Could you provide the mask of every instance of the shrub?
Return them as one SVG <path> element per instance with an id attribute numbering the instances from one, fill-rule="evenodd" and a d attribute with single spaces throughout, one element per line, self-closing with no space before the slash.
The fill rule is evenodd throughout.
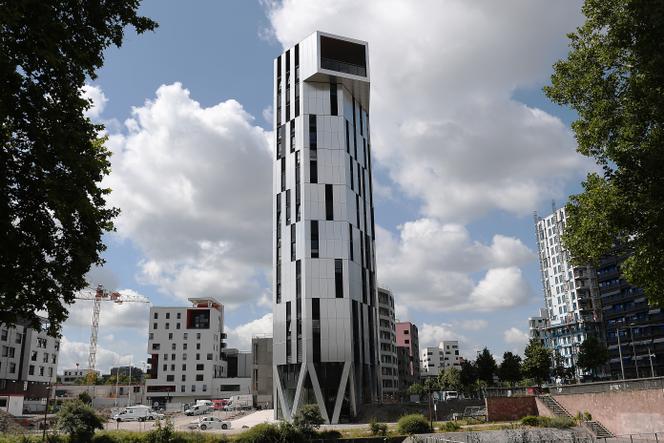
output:
<path id="1" fill-rule="evenodd" d="M 92 404 L 92 398 L 88 392 L 86 391 L 84 391 L 78 394 L 78 399 L 82 401 L 84 403 L 90 405 Z"/>
<path id="2" fill-rule="evenodd" d="M 521 419 L 521 424 L 527 426 L 539 426 L 540 420 L 541 417 L 535 416 L 526 416 Z"/>
<path id="3" fill-rule="evenodd" d="M 455 432 L 461 429 L 461 427 L 457 422 L 453 421 L 447 421 L 441 425 L 440 430 L 446 432 Z"/>
<path id="4" fill-rule="evenodd" d="M 325 430 L 323 431 L 319 431 L 316 435 L 315 439 L 328 440 L 334 440 L 342 438 L 342 433 L 336 430 Z"/>
<path id="5" fill-rule="evenodd" d="M 431 429 L 428 421 L 424 415 L 420 414 L 409 414 L 401 417 L 397 423 L 397 427 L 400 433 L 407 434 L 417 434 L 431 432 Z"/>
<path id="6" fill-rule="evenodd" d="M 170 419 L 167 418 L 162 426 L 161 420 L 157 420 L 155 429 L 152 430 L 147 433 L 145 441 L 148 443 L 170 443 L 173 441 L 174 431 L 174 427 Z"/>
<path id="7" fill-rule="evenodd" d="M 91 407 L 80 400 L 76 399 L 65 403 L 58 413 L 57 427 L 68 435 L 71 442 L 87 442 L 91 441 L 94 434 L 97 429 L 103 429 L 103 422 Z"/>
<path id="8" fill-rule="evenodd" d="M 278 425 L 267 423 L 259 424 L 248 430 L 240 434 L 235 441 L 238 443 L 272 443 L 291 442 L 296 443 L 306 441 L 303 435 L 299 430 L 289 423 L 282 422 Z"/>
<path id="9" fill-rule="evenodd" d="M 550 419 L 549 420 L 548 427 L 563 429 L 572 427 L 575 424 L 573 420 L 569 418 L 565 417 L 554 417 Z"/>
<path id="10" fill-rule="evenodd" d="M 387 435 L 387 432 L 388 428 L 386 424 L 378 422 L 374 416 L 370 421 L 369 424 L 370 431 L 372 435 L 377 436 L 383 436 Z"/>
<path id="11" fill-rule="evenodd" d="M 590 412 L 586 411 L 584 411 L 583 415 L 583 419 L 586 421 L 592 421 L 592 416 Z"/>
<path id="12" fill-rule="evenodd" d="M 312 404 L 302 405 L 293 418 L 293 424 L 298 431 L 307 436 L 311 436 L 314 435 L 318 428 L 325 422 L 320 412 L 318 405 Z"/>

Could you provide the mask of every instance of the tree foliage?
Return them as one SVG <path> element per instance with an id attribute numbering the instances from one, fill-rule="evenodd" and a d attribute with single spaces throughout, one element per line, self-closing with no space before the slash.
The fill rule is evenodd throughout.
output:
<path id="1" fill-rule="evenodd" d="M 577 357 L 577 365 L 581 368 L 587 371 L 591 371 L 595 374 L 598 368 L 607 363 L 609 359 L 609 353 L 606 347 L 594 336 L 589 336 L 582 343 L 579 348 L 579 351 Z"/>
<path id="2" fill-rule="evenodd" d="M 475 366 L 477 373 L 478 379 L 483 381 L 489 385 L 493 385 L 493 377 L 497 370 L 497 365 L 495 360 L 489 350 L 485 347 L 482 351 L 477 357 L 475 362 Z"/>
<path id="3" fill-rule="evenodd" d="M 77 399 L 65 403 L 58 413 L 57 427 L 69 436 L 71 442 L 86 442 L 91 441 L 92 437 L 97 429 L 103 429 L 103 421 L 95 412 L 93 408 Z"/>
<path id="4" fill-rule="evenodd" d="M 539 340 L 535 339 L 531 339 L 524 352 L 525 358 L 522 365 L 522 372 L 525 376 L 534 380 L 539 384 L 549 379 L 550 370 L 552 362 L 551 352 L 543 346 Z"/>
<path id="5" fill-rule="evenodd" d="M 501 381 L 506 382 L 513 386 L 515 384 L 522 379 L 521 366 L 521 357 L 510 352 L 504 352 L 503 359 L 498 369 L 498 374 Z"/>
<path id="6" fill-rule="evenodd" d="M 591 173 L 583 184 L 584 192 L 571 197 L 567 207 L 568 219 L 563 240 L 577 264 L 596 263 L 618 246 L 630 255 L 622 266 L 623 275 L 634 285 L 643 288 L 651 303 L 661 305 L 664 301 L 664 233 L 664 57 L 664 3 L 639 0 L 586 0 L 582 9 L 587 20 L 570 36 L 570 51 L 566 59 L 555 63 L 550 86 L 545 88 L 546 95 L 556 103 L 571 106 L 579 117 L 572 125 L 580 153 L 594 159 L 603 168 L 603 174 Z"/>
<path id="7" fill-rule="evenodd" d="M 320 412 L 318 405 L 314 404 L 307 404 L 299 408 L 293 419 L 293 424 L 296 429 L 306 435 L 314 435 L 316 431 L 325 421 Z"/>
<path id="8" fill-rule="evenodd" d="M 461 372 L 459 369 L 452 367 L 447 367 L 444 371 L 439 373 L 438 380 L 439 387 L 443 390 L 449 390 L 458 391 L 462 390 L 463 386 L 461 382 Z"/>
<path id="9" fill-rule="evenodd" d="M 477 372 L 473 362 L 464 360 L 461 365 L 460 377 L 460 381 L 463 387 L 464 387 L 464 391 L 469 392 L 477 380 Z"/>
<path id="10" fill-rule="evenodd" d="M 67 316 L 66 304 L 73 302 L 75 292 L 87 286 L 84 277 L 92 265 L 102 263 L 102 234 L 114 229 L 112 221 L 119 211 L 106 205 L 106 197 L 111 190 L 99 186 L 102 178 L 110 172 L 109 152 L 98 135 L 103 126 L 94 124 L 83 114 L 92 104 L 80 95 L 86 79 L 94 79 L 103 62 L 103 51 L 110 46 L 122 44 L 125 26 L 130 25 L 139 33 L 156 28 L 156 23 L 136 14 L 140 0 L 115 2 L 62 0 L 57 2 L 34 0 L 14 1 L 0 0 L 0 245 L 0 322 L 14 322 L 20 318 L 27 319 L 35 327 L 41 327 L 36 311 L 47 310 L 52 332 L 56 332 Z"/>

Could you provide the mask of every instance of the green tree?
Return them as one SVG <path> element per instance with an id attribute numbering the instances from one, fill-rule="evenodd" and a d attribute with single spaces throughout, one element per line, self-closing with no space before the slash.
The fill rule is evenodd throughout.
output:
<path id="1" fill-rule="evenodd" d="M 69 436 L 71 443 L 78 443 L 89 442 L 97 429 L 103 429 L 103 421 L 95 412 L 93 408 L 77 399 L 65 403 L 57 414 L 57 427 Z"/>
<path id="2" fill-rule="evenodd" d="M 473 362 L 468 361 L 464 360 L 461 365 L 460 377 L 460 381 L 463 387 L 464 392 L 469 394 L 474 391 L 474 386 L 477 379 L 477 374 L 476 369 Z"/>
<path id="3" fill-rule="evenodd" d="M 448 390 L 461 391 L 463 387 L 461 380 L 461 371 L 458 369 L 453 367 L 449 367 L 439 374 L 438 379 L 438 383 L 442 390 Z"/>
<path id="4" fill-rule="evenodd" d="M 477 378 L 487 383 L 490 387 L 493 383 L 493 378 L 497 371 L 497 365 L 494 358 L 488 349 L 485 347 L 482 351 L 477 357 L 475 362 L 475 366 L 477 373 Z"/>
<path id="5" fill-rule="evenodd" d="M 522 365 L 522 372 L 525 376 L 534 380 L 539 386 L 544 381 L 548 380 L 551 368 L 552 361 L 551 352 L 544 347 L 538 339 L 531 339 L 524 352 L 525 358 Z"/>
<path id="6" fill-rule="evenodd" d="M 424 389 L 423 385 L 418 383 L 414 383 L 408 387 L 407 392 L 410 395 L 421 395 L 424 393 Z"/>
<path id="7" fill-rule="evenodd" d="M 513 386 L 515 384 L 522 379 L 521 368 L 521 357 L 510 352 L 504 352 L 503 359 L 498 369 L 498 374 L 501 381 L 506 382 Z"/>
<path id="8" fill-rule="evenodd" d="M 617 246 L 630 255 L 622 265 L 622 272 L 629 282 L 643 289 L 653 305 L 661 305 L 664 301 L 664 237 L 662 230 L 664 223 L 664 78 L 664 52 L 660 43 L 664 40 L 664 3 L 639 0 L 586 0 L 582 9 L 586 19 L 583 25 L 569 35 L 570 51 L 566 59 L 555 63 L 550 85 L 544 88 L 546 95 L 557 104 L 572 106 L 579 118 L 572 124 L 580 153 L 594 159 L 603 170 L 603 174 L 591 173 L 583 184 L 583 192 L 570 198 L 567 208 L 568 218 L 563 240 L 577 264 L 596 263 Z"/>
<path id="9" fill-rule="evenodd" d="M 592 371 L 593 376 L 597 376 L 597 369 L 607 363 L 609 359 L 609 353 L 606 347 L 601 344 L 597 338 L 593 336 L 589 336 L 582 343 L 579 348 L 579 351 L 577 357 L 577 366 L 586 371 Z"/>
<path id="10" fill-rule="evenodd" d="M 86 391 L 84 391 L 78 394 L 78 399 L 85 404 L 90 405 L 92 404 L 92 398 L 88 392 Z"/>
<path id="11" fill-rule="evenodd" d="M 307 404 L 299 408 L 299 409 L 293 418 L 293 424 L 295 428 L 306 436 L 313 436 L 317 430 L 325 421 L 320 412 L 318 405 L 314 404 Z"/>
<path id="12" fill-rule="evenodd" d="M 139 33 L 155 29 L 157 23 L 136 14 L 140 0 L 112 1 L 80 1 L 0 0 L 0 245 L 0 322 L 13 322 L 22 317 L 36 327 L 41 327 L 37 311 L 47 311 L 51 333 L 56 333 L 68 315 L 66 305 L 73 302 L 75 292 L 86 286 L 85 275 L 93 264 L 102 264 L 101 252 L 105 250 L 102 235 L 114 229 L 112 221 L 119 211 L 106 205 L 106 197 L 111 190 L 100 187 L 100 182 L 110 171 L 109 152 L 98 135 L 103 126 L 94 124 L 83 114 L 92 104 L 80 95 L 86 80 L 96 78 L 96 70 L 102 66 L 104 49 L 122 44 L 125 26 L 131 25 Z"/>

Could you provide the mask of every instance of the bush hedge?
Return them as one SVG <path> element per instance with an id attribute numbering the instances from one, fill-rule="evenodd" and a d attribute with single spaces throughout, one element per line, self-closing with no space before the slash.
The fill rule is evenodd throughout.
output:
<path id="1" fill-rule="evenodd" d="M 413 434 L 418 434 L 431 432 L 431 428 L 429 422 L 425 416 L 421 414 L 409 414 L 401 417 L 397 424 L 397 428 L 400 433 L 412 435 Z"/>
<path id="2" fill-rule="evenodd" d="M 557 428 L 562 429 L 572 427 L 575 423 L 573 419 L 562 417 L 531 416 L 526 416 L 521 419 L 521 424 L 523 425 L 537 427 L 546 427 Z"/>

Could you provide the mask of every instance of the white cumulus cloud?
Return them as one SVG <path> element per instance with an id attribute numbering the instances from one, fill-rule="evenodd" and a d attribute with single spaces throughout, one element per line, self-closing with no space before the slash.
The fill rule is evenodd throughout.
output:
<path id="1" fill-rule="evenodd" d="M 263 316 L 247 323 L 233 328 L 226 328 L 228 339 L 227 341 L 229 346 L 243 350 L 249 350 L 251 345 L 251 339 L 255 336 L 272 336 L 273 329 L 272 318 L 272 313 L 268 313 Z"/>
<path id="2" fill-rule="evenodd" d="M 91 119 L 96 119 L 100 117 L 105 107 L 108 100 L 101 87 L 95 85 L 85 84 L 81 89 L 81 93 L 82 97 L 90 101 L 91 101 L 91 107 L 83 113 L 85 116 Z"/>
<path id="3" fill-rule="evenodd" d="M 504 341 L 509 345 L 518 347 L 521 351 L 529 341 L 529 337 L 527 333 L 515 327 L 512 327 L 504 331 Z"/>
<path id="4" fill-rule="evenodd" d="M 229 100 L 207 108 L 201 106 L 180 83 L 159 86 L 155 98 L 134 109 L 124 132 L 112 134 L 108 143 L 113 152 L 112 171 L 105 184 L 113 189 L 109 202 L 123 210 L 117 221 L 118 235 L 130 238 L 140 249 L 146 258 L 141 262 L 139 277 L 142 282 L 158 285 L 164 293 L 184 299 L 194 296 L 214 295 L 231 309 L 240 303 L 259 299 L 263 289 L 258 280 L 270 272 L 271 228 L 271 148 L 267 132 L 255 124 L 253 119 L 236 100 Z"/>

